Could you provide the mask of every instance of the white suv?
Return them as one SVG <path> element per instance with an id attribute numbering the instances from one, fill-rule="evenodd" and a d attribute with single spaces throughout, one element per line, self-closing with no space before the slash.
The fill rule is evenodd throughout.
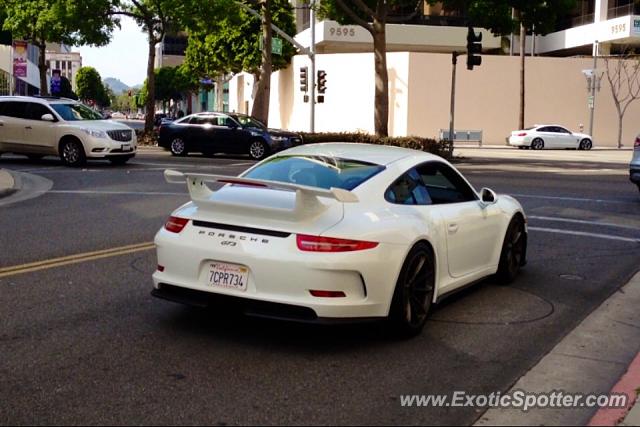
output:
<path id="1" fill-rule="evenodd" d="M 81 103 L 70 99 L 47 97 L 10 97 L 0 96 L 0 154 L 7 152 L 25 154 L 30 158 L 37 159 L 47 155 L 55 155 L 60 157 L 64 163 L 70 166 L 82 166 L 88 158 L 95 159 L 107 159 L 116 164 L 123 164 L 136 155 L 137 141 L 135 133 L 131 128 L 121 123 L 104 119 L 102 115 Z"/>

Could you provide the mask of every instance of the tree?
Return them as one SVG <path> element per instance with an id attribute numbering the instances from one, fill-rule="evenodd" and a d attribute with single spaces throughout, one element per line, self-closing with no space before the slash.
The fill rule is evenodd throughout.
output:
<path id="1" fill-rule="evenodd" d="M 335 20 L 342 24 L 353 24 L 358 25 L 365 29 L 372 35 L 373 42 L 375 80 L 375 91 L 374 124 L 376 135 L 383 136 L 388 136 L 388 118 L 389 114 L 388 95 L 388 75 L 386 55 L 386 23 L 403 22 L 415 15 L 424 1 L 406 0 L 320 0 L 319 16 Z M 390 16 L 390 12 L 397 10 L 406 10 L 413 7 L 413 13 L 406 16 Z"/>
<path id="2" fill-rule="evenodd" d="M 155 77 L 154 82 L 155 87 L 154 91 L 156 100 L 163 102 L 163 105 L 172 101 L 178 101 L 184 99 L 187 93 L 198 87 L 198 80 L 182 65 L 177 67 L 164 67 L 154 70 Z M 141 91 L 145 93 L 144 100 L 148 99 L 148 86 L 146 80 Z"/>
<path id="3" fill-rule="evenodd" d="M 100 75 L 96 69 L 92 67 L 83 67 L 78 70 L 76 77 L 77 92 L 78 96 L 83 102 L 87 102 L 93 104 L 104 105 L 106 96 L 105 97 L 106 92 L 101 79 Z"/>
<path id="4" fill-rule="evenodd" d="M 533 29 L 537 35 L 544 35 L 554 30 L 559 17 L 563 16 L 576 6 L 576 0 L 470 0 L 466 1 L 456 0 L 444 0 L 445 6 L 457 8 L 468 15 L 470 25 L 490 29 L 495 35 L 508 35 L 518 30 L 520 34 L 520 90 L 519 129 L 523 129 L 525 125 L 525 70 L 526 36 Z M 437 0 L 427 0 L 434 4 Z"/>
<path id="5" fill-rule="evenodd" d="M 618 148 L 622 148 L 622 140 L 623 122 L 624 116 L 628 108 L 632 103 L 640 98 L 640 57 L 627 53 L 615 59 L 609 57 L 605 57 L 606 74 L 611 88 L 613 98 L 618 114 Z"/>
<path id="6" fill-rule="evenodd" d="M 284 41 L 281 55 L 271 55 L 271 49 L 267 38 L 261 50 L 261 39 L 265 32 L 264 22 L 249 13 L 234 2 L 218 3 L 219 9 L 214 10 L 193 20 L 188 28 L 189 36 L 185 62 L 185 67 L 197 77 L 215 79 L 218 92 L 218 103 L 222 100 L 222 86 L 233 74 L 244 71 L 254 75 L 254 104 L 251 115 L 266 123 L 268 119 L 270 91 L 270 72 L 285 68 L 291 63 L 291 59 L 296 53 L 295 47 Z M 270 0 L 262 5 L 256 0 L 252 0 L 246 3 L 255 10 L 262 7 L 263 15 L 268 9 L 269 21 L 290 35 L 295 35 L 295 22 L 291 6 L 287 0 Z"/>
<path id="7" fill-rule="evenodd" d="M 173 27 L 180 28 L 196 17 L 205 14 L 215 5 L 216 0 L 112 0 L 114 6 L 109 14 L 116 15 L 129 16 L 137 22 L 147 34 L 148 44 L 147 83 L 149 83 L 147 87 L 145 129 L 146 133 L 152 131 L 154 126 L 155 100 L 155 63 L 156 45 L 163 40 L 165 34 Z"/>
<path id="8" fill-rule="evenodd" d="M 113 27 L 118 23 L 108 16 L 111 0 L 3 0 L 3 5 L 7 17 L 2 28 L 11 32 L 14 38 L 26 40 L 40 49 L 38 63 L 40 78 L 40 90 L 43 95 L 48 95 L 47 70 L 45 56 L 46 42 L 63 43 L 70 45 L 103 45 L 109 42 Z"/>

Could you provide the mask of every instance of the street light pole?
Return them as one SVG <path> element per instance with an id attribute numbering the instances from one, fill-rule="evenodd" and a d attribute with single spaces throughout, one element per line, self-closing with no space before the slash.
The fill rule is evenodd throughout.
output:
<path id="1" fill-rule="evenodd" d="M 596 73 L 597 66 L 597 62 L 599 46 L 597 39 L 594 43 L 594 56 L 593 73 L 591 79 L 591 93 L 590 112 L 590 116 L 589 135 L 593 138 L 594 115 L 595 107 L 595 100 L 597 80 L 597 71 Z"/>
<path id="2" fill-rule="evenodd" d="M 451 142 L 452 146 L 455 139 L 454 132 L 455 108 L 455 101 L 456 79 L 456 73 L 458 52 L 452 52 L 452 65 L 453 63 L 452 72 L 452 85 L 451 89 L 450 112 L 449 139 Z"/>

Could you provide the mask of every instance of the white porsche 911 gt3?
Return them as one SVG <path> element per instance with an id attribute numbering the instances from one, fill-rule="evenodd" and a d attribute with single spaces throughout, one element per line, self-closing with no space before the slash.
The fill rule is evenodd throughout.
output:
<path id="1" fill-rule="evenodd" d="M 520 204 L 514 198 L 485 189 L 478 193 L 456 169 L 439 156 L 396 147 L 347 143 L 300 145 L 259 162 L 238 177 L 170 171 L 165 171 L 165 178 L 172 183 L 186 183 L 192 200 L 174 211 L 156 237 L 158 267 L 153 276 L 154 296 L 182 303 L 203 306 L 220 299 L 238 302 L 246 314 L 315 322 L 386 318 L 399 333 L 412 336 L 423 328 L 432 305 L 446 295 L 490 275 L 505 283 L 512 281 L 525 263 L 527 240 L 526 217 Z M 207 183 L 223 184 L 214 192 Z"/>

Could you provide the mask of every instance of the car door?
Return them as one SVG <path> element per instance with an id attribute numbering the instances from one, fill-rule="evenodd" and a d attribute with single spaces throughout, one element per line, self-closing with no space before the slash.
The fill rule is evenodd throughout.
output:
<path id="1" fill-rule="evenodd" d="M 216 114 L 216 134 L 221 150 L 226 153 L 245 153 L 248 149 L 248 142 L 250 135 L 240 124 L 231 117 L 225 114 Z"/>
<path id="2" fill-rule="evenodd" d="M 1 103 L 2 109 L 0 116 L 0 138 L 2 141 L 2 150 L 12 152 L 21 152 L 25 151 L 23 142 L 24 134 L 24 127 L 26 123 L 25 117 L 26 113 L 26 103 L 19 101 L 6 101 Z"/>
<path id="3" fill-rule="evenodd" d="M 45 105 L 38 103 L 28 102 L 26 106 L 25 114 L 27 122 L 24 127 L 24 143 L 28 146 L 31 151 L 43 154 L 57 154 L 57 140 L 56 125 L 57 119 L 53 112 Z M 50 121 L 42 120 L 42 115 L 49 114 L 54 117 L 54 121 Z"/>
<path id="4" fill-rule="evenodd" d="M 553 126 L 545 126 L 538 129 L 539 137 L 543 139 L 544 143 L 544 147 L 550 149 L 554 148 L 558 148 L 558 134 Z"/>
<path id="5" fill-rule="evenodd" d="M 449 275 L 454 278 L 461 278 L 484 270 L 494 265 L 498 257 L 503 238 L 501 228 L 501 212 L 496 204 L 487 205 L 480 201 L 475 191 L 459 173 L 446 163 L 438 161 L 432 161 L 420 165 L 416 169 L 428 193 L 431 203 L 429 207 L 441 220 L 446 240 Z"/>
<path id="6" fill-rule="evenodd" d="M 560 143 L 563 148 L 577 148 L 579 144 L 579 138 L 573 135 L 574 134 L 567 129 L 562 127 L 556 127 L 556 130 L 559 136 Z"/>

